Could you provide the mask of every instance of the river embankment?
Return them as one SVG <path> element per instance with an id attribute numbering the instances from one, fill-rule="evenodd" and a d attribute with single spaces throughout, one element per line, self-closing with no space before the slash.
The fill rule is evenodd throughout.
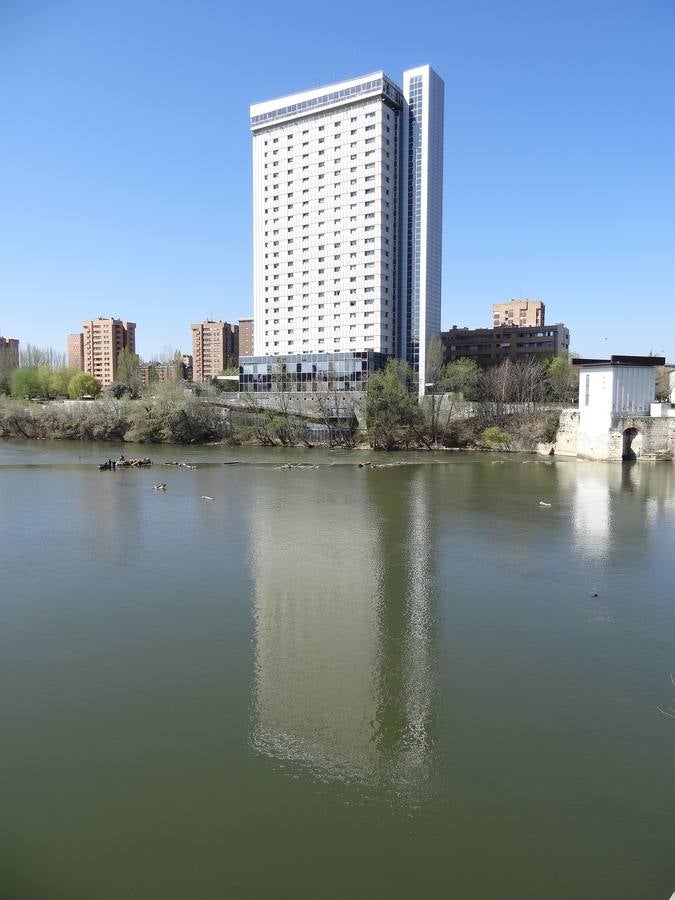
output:
<path id="1" fill-rule="evenodd" d="M 475 449 L 549 453 L 555 440 L 560 408 L 495 408 L 486 404 L 455 402 L 435 405 L 426 398 L 413 421 L 397 420 L 395 414 L 377 421 L 377 431 L 369 418 L 365 396 L 348 408 L 317 404 L 315 409 L 281 398 L 216 400 L 175 392 L 136 400 L 107 397 L 92 401 L 21 402 L 4 398 L 0 400 L 0 438 L 121 442 L 152 444 L 199 444 L 220 443 L 236 446 L 256 446 L 343 447 L 349 449 L 404 450 Z"/>

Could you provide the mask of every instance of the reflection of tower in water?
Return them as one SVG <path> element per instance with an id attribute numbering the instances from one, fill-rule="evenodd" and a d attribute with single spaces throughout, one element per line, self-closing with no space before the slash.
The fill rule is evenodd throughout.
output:
<path id="1" fill-rule="evenodd" d="M 252 737 L 255 748 L 267 755 L 308 765 L 317 775 L 369 782 L 384 779 L 419 782 L 429 756 L 429 726 L 433 694 L 433 661 L 429 632 L 431 592 L 425 475 L 408 470 L 362 471 L 346 466 L 309 474 L 283 475 L 275 485 L 270 479 L 252 503 L 253 573 L 255 580 L 255 671 Z M 277 489 L 284 492 L 284 498 L 269 495 Z"/>
<path id="2" fill-rule="evenodd" d="M 575 546 L 582 555 L 593 560 L 608 560 L 615 550 L 619 555 L 624 564 L 637 549 L 636 534 L 643 540 L 647 533 L 645 526 L 657 532 L 663 518 L 675 517 L 675 468 L 669 463 L 662 464 L 639 461 L 607 464 L 580 461 L 573 465 L 564 465 L 559 468 L 559 482 L 568 483 L 573 492 L 573 525 Z"/>
<path id="3" fill-rule="evenodd" d="M 610 498 L 610 470 L 606 467 L 599 467 L 595 465 L 583 465 L 570 469 L 575 477 L 573 524 L 575 543 L 579 551 L 585 556 L 591 559 L 598 559 L 606 557 L 609 551 L 611 531 Z"/>
<path id="4" fill-rule="evenodd" d="M 381 547 L 378 604 L 378 663 L 376 675 L 377 712 L 375 737 L 381 764 L 392 779 L 400 784 L 413 781 L 417 786 L 425 779 L 432 749 L 432 722 L 436 680 L 432 623 L 435 610 L 435 573 L 432 565 L 434 542 L 428 494 L 432 489 L 433 470 L 417 468 L 398 490 L 384 479 L 373 478 L 370 483 L 370 495 L 380 511 L 378 533 Z"/>

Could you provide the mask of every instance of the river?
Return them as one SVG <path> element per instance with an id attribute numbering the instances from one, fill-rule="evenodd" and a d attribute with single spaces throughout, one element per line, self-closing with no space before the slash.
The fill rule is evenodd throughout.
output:
<path id="1" fill-rule="evenodd" d="M 660 713 L 675 702 L 675 464 L 603 464 L 505 454 L 374 455 L 358 452 L 170 447 L 7 441 L 0 443 L 0 897 L 57 900 L 209 900 L 217 898 L 436 898 L 522 900 L 666 900 L 675 889 L 675 719 Z M 99 472 L 94 464 L 118 453 L 153 456 L 152 469 Z M 407 463 L 389 468 L 360 468 L 366 460 Z M 160 466 L 162 461 L 187 461 L 196 469 Z M 319 468 L 279 468 L 286 463 L 306 463 Z"/>

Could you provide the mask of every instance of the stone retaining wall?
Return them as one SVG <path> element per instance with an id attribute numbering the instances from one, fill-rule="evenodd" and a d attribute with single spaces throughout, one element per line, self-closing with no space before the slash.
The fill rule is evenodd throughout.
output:
<path id="1" fill-rule="evenodd" d="M 561 410 L 561 413 L 555 445 L 555 455 L 570 456 L 577 456 L 577 438 L 579 422 L 579 412 L 575 407 Z"/>
<path id="2" fill-rule="evenodd" d="M 563 456 L 578 456 L 582 458 L 601 460 L 621 460 L 624 455 L 624 434 L 629 429 L 633 429 L 637 432 L 631 443 L 631 447 L 636 459 L 671 459 L 675 457 L 675 418 L 654 418 L 647 416 L 625 416 L 613 417 L 609 431 L 594 434 L 579 432 L 579 414 L 577 409 L 566 409 L 562 411 L 556 439 L 555 454 Z"/>

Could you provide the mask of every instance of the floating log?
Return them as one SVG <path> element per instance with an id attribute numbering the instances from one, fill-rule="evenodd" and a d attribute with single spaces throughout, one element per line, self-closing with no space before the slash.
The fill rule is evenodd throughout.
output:
<path id="1" fill-rule="evenodd" d="M 149 457 L 137 458 L 133 458 L 127 459 L 122 457 L 116 461 L 116 466 L 121 468 L 132 467 L 148 467 L 152 465 L 152 461 Z"/>

